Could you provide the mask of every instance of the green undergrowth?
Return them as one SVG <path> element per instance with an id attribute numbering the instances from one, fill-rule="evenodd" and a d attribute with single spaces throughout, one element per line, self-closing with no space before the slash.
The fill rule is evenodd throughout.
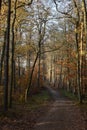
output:
<path id="1" fill-rule="evenodd" d="M 44 90 L 42 91 L 37 94 L 35 94 L 30 97 L 29 98 L 28 105 L 30 110 L 31 109 L 35 109 L 41 106 L 42 106 L 46 105 L 49 101 L 50 100 L 50 96 L 46 90 Z"/>
<path id="2" fill-rule="evenodd" d="M 67 91 L 63 89 L 62 88 L 61 92 L 64 96 L 72 100 L 78 101 L 78 100 L 77 96 L 72 93 Z"/>
<path id="3" fill-rule="evenodd" d="M 62 88 L 61 92 L 64 96 L 76 102 L 76 105 L 77 103 L 80 107 L 85 108 L 87 109 L 87 101 L 84 101 L 83 99 L 82 103 L 79 103 L 79 100 L 77 96 L 72 93 L 67 91 L 63 89 Z"/>
<path id="4" fill-rule="evenodd" d="M 49 101 L 50 99 L 51 101 L 51 98 L 48 92 L 44 89 L 41 90 L 41 91 L 34 94 L 30 94 L 28 98 L 28 100 L 25 104 L 24 100 L 23 102 L 17 101 L 13 103 L 13 107 L 18 106 L 22 106 L 30 110 L 33 109 L 35 109 L 43 105 L 43 106 L 47 104 Z"/>
<path id="5" fill-rule="evenodd" d="M 7 117 L 11 119 L 12 118 L 18 118 L 22 117 L 24 113 L 34 111 L 40 110 L 38 109 L 43 108 L 47 106 L 51 98 L 47 91 L 45 90 L 40 90 L 42 91 L 36 94 L 32 94 L 34 95 L 30 96 L 28 102 L 26 103 L 22 102 L 24 103 L 16 102 L 14 102 L 13 105 L 12 109 L 10 109 L 6 112 L 2 111 L 0 113 L 0 121 L 3 117 Z"/>

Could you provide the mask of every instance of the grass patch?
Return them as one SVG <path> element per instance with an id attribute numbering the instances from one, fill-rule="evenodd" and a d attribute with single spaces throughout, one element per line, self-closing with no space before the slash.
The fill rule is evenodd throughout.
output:
<path id="1" fill-rule="evenodd" d="M 66 97 L 67 97 L 72 100 L 78 101 L 78 97 L 72 93 L 67 91 L 63 89 L 62 88 L 61 93 Z"/>
<path id="2" fill-rule="evenodd" d="M 40 93 L 33 95 L 30 97 L 29 98 L 29 103 L 28 101 L 29 105 L 28 103 L 29 109 L 35 109 L 43 105 L 46 105 L 50 99 L 50 96 L 46 90 L 42 90 Z"/>
<path id="3" fill-rule="evenodd" d="M 49 93 L 45 90 L 40 90 L 42 91 L 29 97 L 29 99 L 27 103 L 13 102 L 13 106 L 12 109 L 10 109 L 6 112 L 3 111 L 3 107 L 2 110 L 0 112 L 0 120 L 3 118 L 7 117 L 11 119 L 12 118 L 17 118 L 22 117 L 22 116 L 25 112 L 29 112 L 38 110 L 38 109 L 46 106 L 50 100 L 51 99 Z"/>

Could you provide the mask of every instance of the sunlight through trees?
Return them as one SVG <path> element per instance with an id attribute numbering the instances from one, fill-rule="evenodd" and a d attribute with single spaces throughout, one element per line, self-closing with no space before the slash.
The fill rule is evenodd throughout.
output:
<path id="1" fill-rule="evenodd" d="M 42 87 L 45 86 L 45 83 L 48 82 L 53 86 L 58 88 L 62 88 L 67 91 L 71 92 L 78 97 L 79 102 L 82 103 L 83 99 L 87 93 L 87 9 L 86 4 L 87 6 L 87 0 L 51 0 L 47 1 L 39 0 L 0 0 L 0 28 L 1 26 L 0 33 L 0 102 L 1 102 L 0 106 L 4 105 L 4 110 L 7 111 L 9 107 L 12 108 L 12 102 L 17 100 L 20 102 L 27 102 L 29 95 L 39 92 Z"/>

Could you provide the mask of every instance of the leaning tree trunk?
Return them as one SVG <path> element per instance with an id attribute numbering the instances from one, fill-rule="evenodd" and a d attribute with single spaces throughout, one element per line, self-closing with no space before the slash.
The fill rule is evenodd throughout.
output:
<path id="1" fill-rule="evenodd" d="M 32 80 L 33 74 L 35 67 L 38 57 L 38 52 L 37 54 L 34 62 L 31 73 L 29 77 L 30 79 L 29 78 L 29 83 L 25 93 L 25 101 L 26 103 L 28 98 L 30 87 L 31 89 Z"/>

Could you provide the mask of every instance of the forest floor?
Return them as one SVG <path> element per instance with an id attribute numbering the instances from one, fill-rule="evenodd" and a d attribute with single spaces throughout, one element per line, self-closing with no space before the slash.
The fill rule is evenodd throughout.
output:
<path id="1" fill-rule="evenodd" d="M 80 106 L 77 102 L 73 101 L 72 101 L 68 98 L 61 94 L 61 91 L 56 90 L 58 91 L 52 89 L 48 87 L 48 91 L 49 91 L 51 95 L 54 100 L 54 101 L 53 105 L 52 103 L 49 110 L 46 114 L 45 116 L 39 118 L 34 128 L 34 130 L 87 130 L 87 103 L 86 106 L 82 105 Z"/>
<path id="2" fill-rule="evenodd" d="M 76 102 L 66 97 L 61 94 L 61 91 L 56 90 L 52 90 L 54 89 L 48 87 L 46 91 L 47 91 L 46 95 L 42 97 L 43 100 L 44 98 L 44 102 L 42 102 L 41 98 L 40 94 L 36 103 L 35 99 L 36 97 L 31 100 L 29 104 L 17 104 L 17 105 L 12 108 L 14 109 L 7 111 L 9 112 L 3 115 L 0 111 L 0 130 L 87 130 L 87 104 L 85 105 L 80 105 Z M 51 98 L 47 97 L 47 93 L 48 95 L 49 93 Z M 32 105 L 31 105 L 33 101 L 34 104 Z M 39 100 L 39 104 L 38 102 Z"/>

